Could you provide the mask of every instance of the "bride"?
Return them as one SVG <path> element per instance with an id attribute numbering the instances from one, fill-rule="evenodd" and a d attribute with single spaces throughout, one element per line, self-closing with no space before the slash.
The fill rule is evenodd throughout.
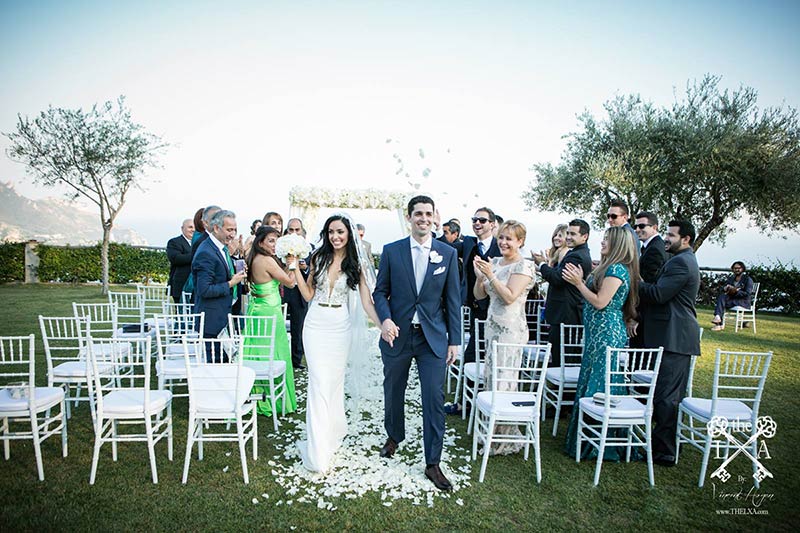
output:
<path id="1" fill-rule="evenodd" d="M 344 405 L 344 380 L 348 357 L 351 352 L 356 356 L 366 356 L 364 310 L 374 323 L 379 323 L 371 298 L 371 289 L 367 279 L 374 279 L 371 262 L 366 258 L 351 220 L 346 215 L 336 214 L 328 218 L 320 234 L 322 244 L 311 256 L 308 281 L 297 275 L 297 286 L 304 299 L 310 303 L 303 329 L 303 341 L 308 369 L 308 386 L 306 412 L 307 440 L 298 444 L 306 469 L 317 472 L 328 471 L 332 458 L 347 433 L 347 424 Z M 364 366 L 353 364 L 353 368 Z"/>

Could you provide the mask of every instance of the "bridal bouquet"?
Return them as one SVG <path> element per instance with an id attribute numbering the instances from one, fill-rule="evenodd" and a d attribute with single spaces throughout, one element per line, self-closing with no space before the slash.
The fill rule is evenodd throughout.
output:
<path id="1" fill-rule="evenodd" d="M 297 258 L 305 258 L 311 253 L 311 247 L 308 243 L 302 236 L 295 234 L 290 234 L 278 238 L 276 242 L 276 254 L 281 260 L 285 262 L 287 256 L 291 255 Z M 297 265 L 293 263 L 290 267 L 290 270 Z"/>

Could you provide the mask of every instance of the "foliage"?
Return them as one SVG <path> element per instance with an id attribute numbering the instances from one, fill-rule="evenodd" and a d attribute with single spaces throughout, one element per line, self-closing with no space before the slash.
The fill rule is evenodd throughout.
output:
<path id="1" fill-rule="evenodd" d="M 11 142 L 8 153 L 11 158 L 24 164 L 35 182 L 47 186 L 66 185 L 70 199 L 85 198 L 98 206 L 103 237 L 101 257 L 103 292 L 107 292 L 109 274 L 108 251 L 110 232 L 131 187 L 141 188 L 141 179 L 144 169 L 157 166 L 157 156 L 166 146 L 159 137 L 146 132 L 143 126 L 133 122 L 121 95 L 115 103 L 107 102 L 101 106 L 95 105 L 88 111 L 49 107 L 34 119 L 18 116 L 16 132 L 5 134 Z"/>
<path id="2" fill-rule="evenodd" d="M 38 272 L 40 281 L 58 281 L 75 283 L 97 281 L 101 276 L 101 243 L 90 247 L 67 247 L 39 245 L 38 249 L 40 260 Z M 169 264 L 166 255 L 163 251 L 138 248 L 125 244 L 111 243 L 109 251 L 110 266 L 109 276 L 112 283 L 144 282 L 151 281 L 165 282 L 168 276 Z"/>
<path id="3" fill-rule="evenodd" d="M 757 303 L 757 309 L 779 311 L 786 314 L 800 314 L 800 271 L 794 264 L 786 265 L 778 261 L 775 265 L 769 266 L 760 265 L 748 267 L 748 274 L 752 277 L 753 281 L 761 283 Z M 702 305 L 714 305 L 727 277 L 731 273 L 701 272 L 701 284 L 697 302 Z"/>
<path id="4" fill-rule="evenodd" d="M 25 277 L 25 243 L 6 243 L 4 242 L 0 244 L 0 282 L 20 281 L 24 281 Z"/>
<path id="5" fill-rule="evenodd" d="M 632 215 L 641 210 L 654 211 L 664 222 L 672 218 L 690 219 L 697 229 L 696 250 L 708 237 L 723 242 L 726 235 L 735 230 L 730 224 L 747 214 L 754 224 L 768 233 L 800 228 L 800 131 L 796 109 L 770 108 L 761 110 L 756 106 L 757 92 L 748 86 L 732 91 L 719 89 L 720 77 L 707 75 L 702 81 L 687 84 L 686 99 L 677 101 L 669 108 L 658 108 L 635 95 L 619 96 L 605 103 L 606 119 L 598 121 L 587 111 L 579 117 L 582 129 L 567 136 L 570 140 L 559 164 L 540 163 L 531 167 L 536 177 L 522 197 L 529 207 L 573 213 L 592 212 L 597 226 L 604 226 L 607 206 L 612 199 L 621 198 L 629 204 Z"/>

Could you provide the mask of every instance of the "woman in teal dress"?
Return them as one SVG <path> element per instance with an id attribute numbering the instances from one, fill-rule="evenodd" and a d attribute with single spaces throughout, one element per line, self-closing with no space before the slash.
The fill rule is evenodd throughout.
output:
<path id="1" fill-rule="evenodd" d="M 570 457 L 575 457 L 578 423 L 578 399 L 591 396 L 598 392 L 605 392 L 606 347 L 621 348 L 627 344 L 626 320 L 636 316 L 635 310 L 638 300 L 638 285 L 639 277 L 638 258 L 632 233 L 623 227 L 611 227 L 606 232 L 601 244 L 601 260 L 584 284 L 582 268 L 571 264 L 565 265 L 563 276 L 565 280 L 578 288 L 585 300 L 583 312 L 584 338 L 584 350 L 572 415 L 568 430 L 565 450 Z M 619 460 L 617 448 L 606 448 L 604 460 Z M 594 448 L 586 445 L 581 452 L 582 459 L 594 456 Z"/>
<path id="2" fill-rule="evenodd" d="M 275 228 L 268 226 L 261 226 L 257 231 L 247 259 L 250 294 L 247 316 L 275 316 L 276 328 L 274 360 L 286 362 L 286 375 L 287 399 L 285 411 L 289 413 L 296 409 L 296 401 L 291 353 L 283 315 L 281 298 L 279 288 L 281 284 L 290 288 L 295 286 L 294 273 L 287 273 L 275 255 L 275 246 L 280 234 Z M 270 401 L 258 401 L 258 413 L 271 416 L 272 412 Z M 254 391 L 270 393 L 267 386 L 257 382 Z M 245 337 L 244 356 L 253 355 L 254 347 L 249 347 Z M 283 412 L 282 398 L 278 397 L 277 408 L 279 414 Z M 259 350 L 264 348 L 259 344 Z"/>

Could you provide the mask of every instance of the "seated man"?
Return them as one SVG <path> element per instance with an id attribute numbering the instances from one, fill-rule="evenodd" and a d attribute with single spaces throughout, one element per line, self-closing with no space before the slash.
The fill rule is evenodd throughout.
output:
<path id="1" fill-rule="evenodd" d="M 730 309 L 736 306 L 741 306 L 748 309 L 751 305 L 751 296 L 753 288 L 753 283 L 752 279 L 746 272 L 746 268 L 743 262 L 737 261 L 732 264 L 731 269 L 733 274 L 726 279 L 722 294 L 718 296 L 715 308 L 715 315 L 711 322 L 714 324 L 712 331 L 720 331 L 724 329 L 724 313 L 726 309 Z"/>

